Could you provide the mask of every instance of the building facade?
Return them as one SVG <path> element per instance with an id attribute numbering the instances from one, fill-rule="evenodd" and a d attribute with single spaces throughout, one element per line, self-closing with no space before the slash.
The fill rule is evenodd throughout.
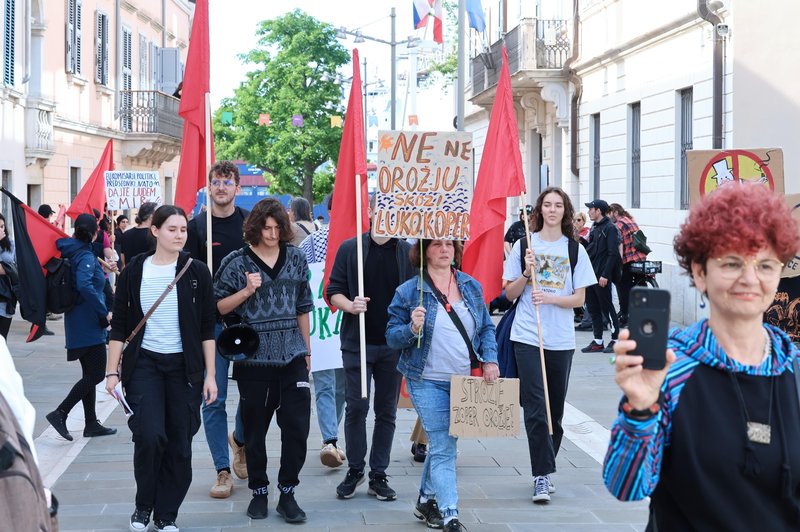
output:
<path id="1" fill-rule="evenodd" d="M 121 170 L 155 170 L 161 174 L 164 201 L 171 201 L 178 164 L 183 122 L 178 115 L 179 99 L 171 96 L 181 80 L 195 4 L 181 0 L 2 0 L 3 39 L 2 67 L 3 77 L 0 89 L 0 168 L 3 186 L 34 207 L 42 203 L 69 205 L 98 162 L 108 140 L 114 139 L 114 167 Z"/>

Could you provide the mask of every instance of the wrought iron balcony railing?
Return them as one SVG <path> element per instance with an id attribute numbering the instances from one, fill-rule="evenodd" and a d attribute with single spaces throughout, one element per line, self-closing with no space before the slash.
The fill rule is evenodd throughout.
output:
<path id="1" fill-rule="evenodd" d="M 182 139 L 183 121 L 178 114 L 180 100 L 159 91 L 151 91 L 134 90 L 130 91 L 121 91 L 120 130 L 129 133 L 160 134 L 169 136 L 178 139 Z"/>

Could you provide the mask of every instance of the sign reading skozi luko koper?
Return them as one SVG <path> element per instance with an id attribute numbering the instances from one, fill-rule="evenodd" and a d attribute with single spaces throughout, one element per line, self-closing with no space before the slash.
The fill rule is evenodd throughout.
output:
<path id="1" fill-rule="evenodd" d="M 469 215 L 474 188 L 472 134 L 463 132 L 424 132 L 380 131 L 379 136 L 376 207 L 373 216 L 373 230 L 378 237 L 467 240 L 469 236 Z"/>

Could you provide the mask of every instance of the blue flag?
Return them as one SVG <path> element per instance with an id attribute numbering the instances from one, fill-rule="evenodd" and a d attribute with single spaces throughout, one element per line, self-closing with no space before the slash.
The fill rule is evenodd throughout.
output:
<path id="1" fill-rule="evenodd" d="M 469 26 L 475 29 L 479 32 L 483 32 L 485 30 L 486 24 L 484 13 L 480 0 L 466 0 L 466 9 L 469 19 Z"/>

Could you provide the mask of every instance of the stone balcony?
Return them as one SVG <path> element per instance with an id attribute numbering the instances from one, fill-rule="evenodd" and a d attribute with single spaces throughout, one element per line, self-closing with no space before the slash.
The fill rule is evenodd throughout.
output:
<path id="1" fill-rule="evenodd" d="M 45 165 L 55 153 L 55 148 L 53 126 L 53 116 L 55 112 L 56 102 L 40 98 L 28 98 L 25 110 L 25 156 L 27 165 L 40 164 Z"/>

